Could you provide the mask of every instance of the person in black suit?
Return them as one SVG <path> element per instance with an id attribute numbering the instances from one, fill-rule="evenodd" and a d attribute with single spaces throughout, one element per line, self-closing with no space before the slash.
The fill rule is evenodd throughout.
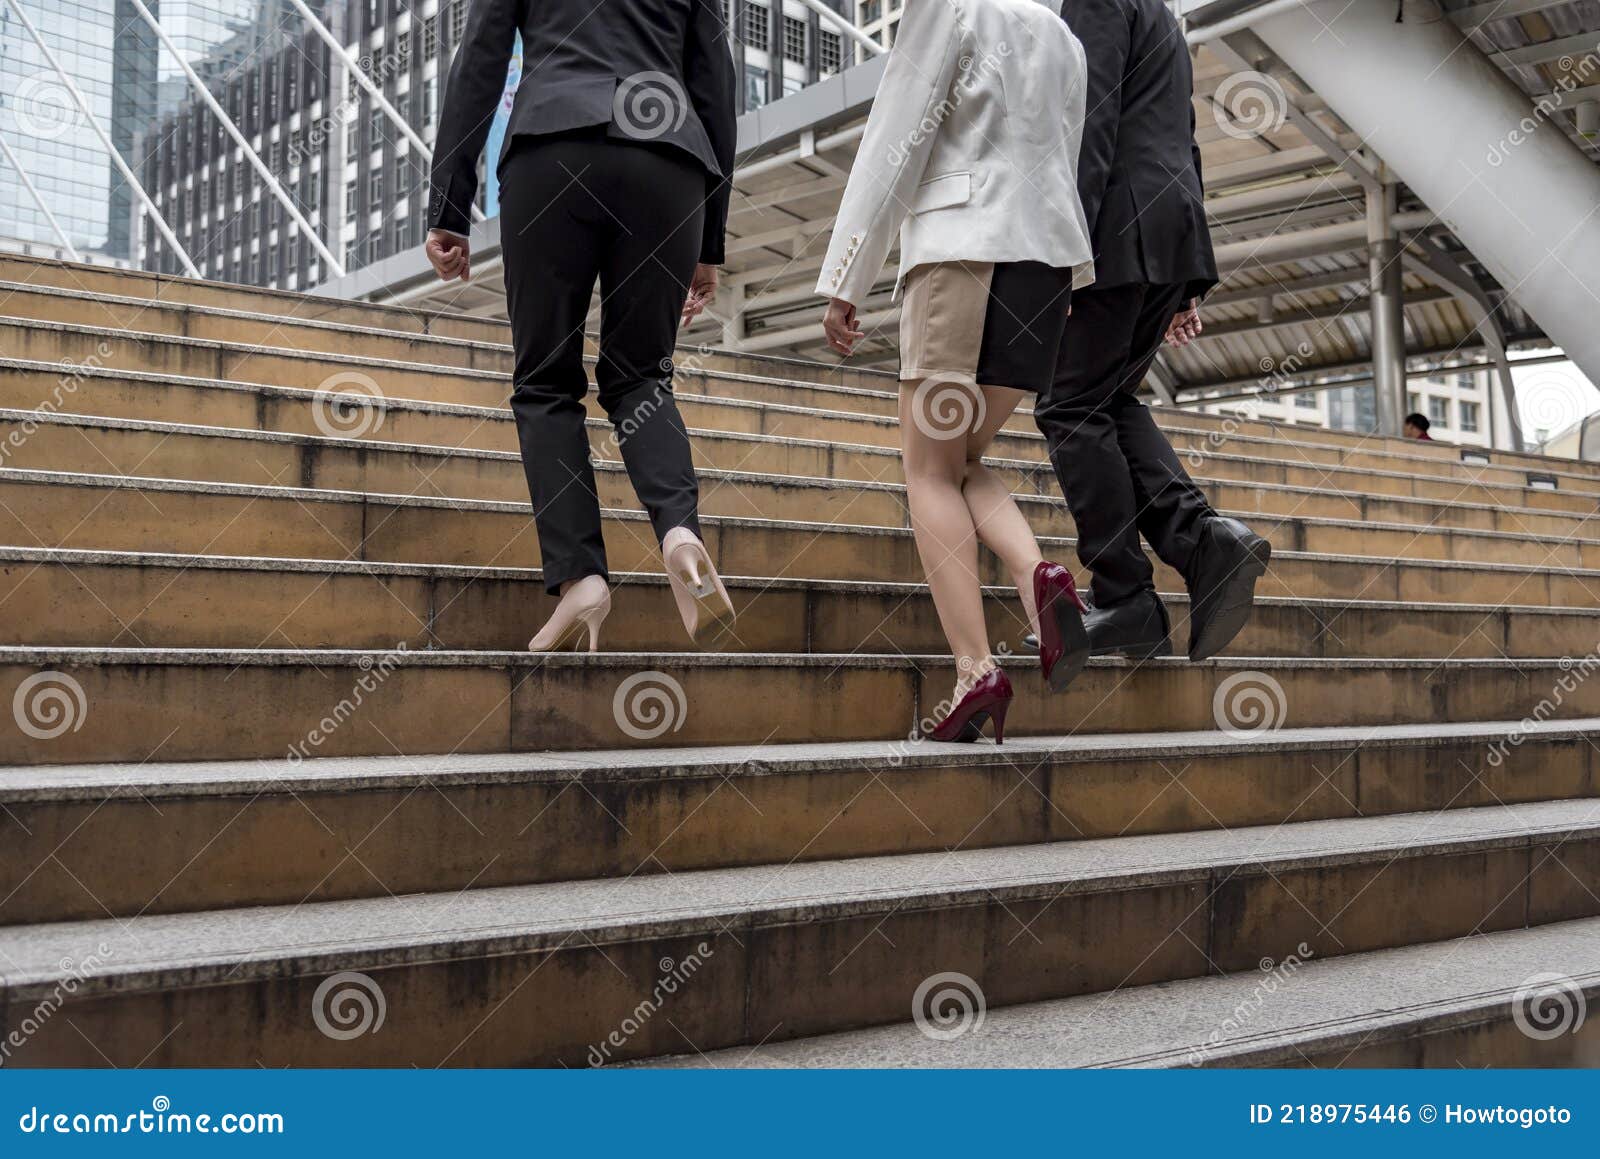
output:
<path id="1" fill-rule="evenodd" d="M 1141 531 L 1159 556 L 1185 575 L 1191 596 L 1190 659 L 1205 659 L 1224 649 L 1248 620 L 1256 579 L 1265 571 L 1271 547 L 1238 521 L 1219 517 L 1186 472 L 1136 393 L 1164 339 L 1183 346 L 1201 332 L 1197 302 L 1218 280 L 1203 202 L 1200 154 L 1194 135 L 1192 68 L 1185 39 L 1163 0 L 1066 0 L 1062 13 L 1086 50 L 1089 94 L 1077 182 L 1095 252 L 1095 283 L 1076 293 L 1052 382 L 1034 411 L 1077 527 L 1079 558 L 1092 573 L 1093 610 L 1085 621 L 1093 653 L 1150 656 L 1169 653 L 1169 622 L 1139 540 Z"/>
<path id="2" fill-rule="evenodd" d="M 632 484 L 650 517 L 680 611 L 692 638 L 705 644 L 732 624 L 733 610 L 699 535 L 697 486 L 687 434 L 672 394 L 673 354 L 679 324 L 696 316 L 714 297 L 724 246 L 736 141 L 735 78 L 721 0 L 635 0 L 598 6 L 591 0 L 471 0 L 464 36 L 449 70 L 432 166 L 426 253 L 442 279 L 470 276 L 469 216 L 479 185 L 477 168 L 505 82 L 516 35 L 521 33 L 524 68 L 499 161 L 502 253 L 515 356 L 512 403 L 539 534 L 544 582 L 563 600 L 529 648 L 547 651 L 586 631 L 591 652 L 609 605 L 609 575 L 585 421 L 584 329 L 596 281 L 602 293 L 597 388 Z"/>

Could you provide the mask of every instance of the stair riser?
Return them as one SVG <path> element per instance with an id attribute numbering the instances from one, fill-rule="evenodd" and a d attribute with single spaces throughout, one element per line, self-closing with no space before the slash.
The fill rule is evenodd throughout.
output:
<path id="1" fill-rule="evenodd" d="M 9 612 L 10 644 L 42 646 L 216 648 L 276 647 L 386 649 L 403 640 L 411 649 L 515 650 L 525 646 L 554 607 L 536 576 L 514 579 L 359 575 L 289 571 L 0 562 L 0 604 Z M 1258 604 L 1251 621 L 1228 652 L 1243 656 L 1541 658 L 1567 653 L 1576 639 L 1600 638 L 1600 621 L 1552 613 L 1376 607 L 1361 604 L 1336 607 Z M 925 591 L 870 592 L 734 586 L 730 592 L 740 615 L 738 639 L 726 641 L 723 651 L 938 654 L 948 647 Z M 617 587 L 601 641 L 606 650 L 662 652 L 690 648 L 665 586 L 627 582 Z M 1011 596 L 985 601 L 995 647 L 1019 650 L 1025 623 L 1020 604 Z M 1169 599 L 1175 646 L 1184 646 L 1188 636 L 1186 602 Z"/>
<path id="2" fill-rule="evenodd" d="M 1588 839 L 1262 872 L 1236 867 L 1120 888 L 1064 893 L 1047 883 L 981 901 L 820 913 L 799 923 L 745 918 L 727 930 L 714 918 L 692 933 L 680 927 L 619 942 L 580 936 L 555 949 L 506 949 L 461 960 L 400 964 L 346 957 L 330 967 L 285 963 L 280 975 L 231 985 L 183 986 L 102 997 L 71 997 L 13 1057 L 21 1065 L 520 1065 L 583 1065 L 694 1049 L 699 1051 L 908 1020 L 919 985 L 937 973 L 955 971 L 973 978 L 992 1007 L 1256 968 L 1264 959 L 1321 958 L 1592 915 L 1600 904 L 1574 887 L 1570 874 L 1600 867 L 1600 842 Z M 336 970 L 361 970 L 384 995 L 385 1019 L 381 1032 L 335 1042 L 316 1028 L 316 990 Z M 687 965 L 689 977 L 670 992 L 658 991 L 660 980 Z M 1326 929 L 1307 914 L 1307 902 L 1335 918 Z M 7 1007 L 8 1023 L 25 1017 L 20 998 Z"/>
<path id="3" fill-rule="evenodd" d="M 1325 1051 L 1296 1050 L 1290 1058 L 1274 1057 L 1258 1061 L 1250 1056 L 1219 1063 L 1230 1066 L 1287 1066 L 1326 1069 L 1416 1069 L 1503 1068 L 1528 1069 L 1557 1068 L 1592 1069 L 1600 1066 L 1600 1022 L 1590 1018 L 1574 1031 L 1547 1039 L 1531 1037 L 1511 1015 L 1512 1005 L 1509 1001 L 1492 1017 L 1469 1025 L 1392 1038 L 1362 1036 Z"/>
<path id="4" fill-rule="evenodd" d="M 336 301 L 231 288 L 222 284 L 140 276 L 131 280 L 127 274 L 9 257 L 0 259 L 0 278 L 76 290 L 202 305 L 398 331 L 419 331 L 499 345 L 509 341 L 509 331 L 503 323 Z M 1329 445 L 1342 447 L 1350 465 L 1383 468 L 1384 459 L 1369 456 L 1363 447 L 1374 445 L 1437 461 L 1434 471 L 1461 469 L 1458 449 L 1446 443 L 1431 445 L 1376 439 L 1370 435 L 1190 413 L 1185 421 L 1212 430 L 1211 444 L 1237 443 L 1239 438 L 1266 438 L 1300 444 L 1295 457 L 1322 462 Z M 879 391 L 894 389 L 892 377 L 840 367 L 817 368 L 804 362 L 776 361 L 687 348 L 679 352 L 679 361 L 732 372 L 802 380 L 819 372 L 829 382 Z M 1539 456 L 1493 452 L 1500 466 L 1471 467 L 1472 474 L 1487 479 L 1504 470 L 1506 481 L 1520 482 L 1528 470 L 1545 471 L 1551 462 Z M 1600 476 L 1600 469 L 1578 462 L 1561 461 L 1562 471 Z M 60 309 L 41 316 L 60 320 L 66 316 Z"/>
<path id="5" fill-rule="evenodd" d="M 478 450 L 517 451 L 517 434 L 501 397 L 483 401 L 499 409 L 494 416 L 471 417 L 409 411 L 396 408 L 335 410 L 304 398 L 205 387 L 124 380 L 78 379 L 73 390 L 61 390 L 61 375 L 22 370 L 0 380 L 0 408 L 33 409 L 42 406 L 65 413 L 315 436 L 355 436 L 367 444 L 399 443 Z M 1334 501 L 1338 491 L 1522 510 L 1514 512 L 1441 509 L 1428 505 L 1385 510 L 1370 517 L 1537 534 L 1572 534 L 1574 522 L 1530 515 L 1529 510 L 1592 516 L 1600 486 L 1551 492 L 1526 488 L 1523 473 L 1429 466 L 1444 478 L 1435 480 L 1393 475 L 1397 464 L 1377 456 L 1355 456 L 1339 471 L 1331 455 L 1326 466 L 1261 458 L 1279 452 L 1270 446 L 1230 442 L 1227 456 L 1207 453 L 1207 435 L 1168 427 L 1168 435 L 1196 479 L 1309 488 Z M 686 421 L 695 431 L 697 461 L 714 468 L 894 483 L 904 481 L 898 455 L 898 427 L 859 419 L 712 404 L 697 392 L 703 379 L 688 376 L 680 381 L 678 400 Z M 992 458 L 1030 463 L 1028 468 L 995 467 L 1015 491 L 1058 496 L 1060 487 L 1044 458 L 1044 444 L 1025 431 L 1001 436 L 991 448 Z M 59 462 L 43 451 L 40 431 L 34 428 L 19 446 L 0 442 L 6 462 L 19 466 Z M 612 429 L 591 395 L 591 444 L 597 456 L 617 458 Z M 1306 495 L 1264 495 L 1259 499 L 1285 511 L 1308 500 Z M 804 439 L 812 445 L 716 438 L 721 433 Z M 1359 500 L 1338 505 L 1340 512 L 1360 511 Z M 1252 488 L 1242 509 L 1255 508 L 1258 492 Z M 882 453 L 852 450 L 853 446 L 877 447 Z M 187 477 L 181 467 L 168 476 Z"/>
<path id="6" fill-rule="evenodd" d="M 420 331 L 412 336 L 369 335 L 350 329 L 301 325 L 298 318 L 217 314 L 173 308 L 155 302 L 89 301 L 13 292 L 5 295 L 3 309 L 7 316 L 93 327 L 326 353 L 510 372 L 512 361 L 509 351 L 488 343 L 461 344 L 433 341 Z M 347 325 L 361 325 L 359 317 L 334 318 Z M 495 341 L 506 341 L 510 334 L 504 331 Z"/>
<path id="7" fill-rule="evenodd" d="M 528 513 L 387 504 L 380 501 L 311 501 L 179 491 L 144 491 L 3 480 L 0 484 L 0 541 L 20 546 L 145 551 L 154 546 L 183 554 L 244 555 L 405 563 L 459 563 L 473 567 L 539 567 L 538 540 Z M 1375 559 L 1356 563 L 1339 560 L 1275 560 L 1257 592 L 1301 599 L 1421 600 L 1470 604 L 1593 605 L 1589 578 L 1540 569 L 1505 575 L 1466 568 L 1439 568 Z M 720 570 L 736 575 L 817 580 L 914 581 L 924 574 L 909 529 L 836 527 L 821 530 L 707 521 L 702 528 Z M 1497 563 L 1530 556 L 1525 544 L 1426 531 L 1405 539 L 1359 528 L 1320 528 L 1258 520 L 1258 528 L 1281 550 L 1379 555 L 1391 538 L 1397 554 L 1425 559 L 1481 552 Z M 606 552 L 615 571 L 655 571 L 662 565 L 644 517 L 605 517 Z M 980 557 L 983 583 L 1011 583 L 988 552 Z M 1580 563 L 1583 547 L 1570 543 L 1543 566 Z M 1182 591 L 1182 577 L 1161 566 L 1156 579 L 1164 591 Z M 1048 537 L 1041 542 L 1047 556 L 1069 560 L 1070 545 Z"/>
<path id="8" fill-rule="evenodd" d="M 6 803 L 17 829 L 0 854 L 0 925 L 307 902 L 725 867 L 1189 831 L 1584 797 L 1595 794 L 1594 753 L 1584 739 L 1527 742 L 1491 764 L 1482 742 L 1442 742 L 1424 747 L 1351 747 L 1263 754 L 1059 762 L 1031 758 L 1018 766 L 827 770 L 783 775 L 736 773 L 728 777 L 467 784 L 434 780 L 378 790 L 275 789 L 230 796 Z"/>
<path id="9" fill-rule="evenodd" d="M 522 502 L 528 494 L 521 461 L 385 449 L 384 444 L 299 444 L 137 430 L 0 420 L 0 463 L 17 468 L 194 480 Z M 1445 506 L 1430 502 L 1343 495 L 1327 491 L 1280 491 L 1243 483 L 1203 482 L 1209 500 L 1220 510 L 1308 518 L 1329 518 L 1507 532 L 1533 536 L 1595 538 L 1595 517 Z M 702 438 L 695 440 L 696 459 L 702 468 L 755 474 L 900 484 L 904 476 L 897 457 L 802 445 Z M 705 480 L 706 513 L 907 526 L 902 500 L 877 493 L 809 491 L 737 481 Z M 993 468 L 1016 494 L 1049 500 L 1051 509 L 1032 505 L 1026 510 L 1040 534 L 1073 535 L 1053 472 L 1043 465 L 1033 469 Z M 633 509 L 639 505 L 621 474 L 620 452 L 605 430 L 591 430 L 591 449 L 601 466 L 602 501 L 609 507 Z"/>
<path id="10" fill-rule="evenodd" d="M 956 677 L 943 663 L 920 675 L 913 668 L 849 663 L 700 665 L 645 656 L 634 669 L 625 662 L 579 666 L 552 659 L 537 667 L 382 662 L 382 672 L 358 670 L 349 661 L 236 666 L 229 661 L 161 664 L 130 660 L 62 664 L 84 693 L 75 731 L 46 740 L 11 731 L 3 764 L 366 755 L 619 748 L 655 745 L 752 744 L 898 739 L 923 717 L 937 719 Z M 1249 689 L 1267 688 L 1268 718 L 1295 727 L 1487 720 L 1535 710 L 1571 674 L 1546 662 L 1466 668 L 1397 667 L 1275 668 L 1233 687 L 1231 704 L 1247 710 Z M 1064 696 L 1045 695 L 1032 660 L 1014 661 L 1020 689 L 1006 728 L 1016 735 L 1218 728 L 1214 697 L 1232 669 L 1187 666 L 1093 665 Z M 1600 713 L 1600 681 L 1580 682 L 1550 712 L 1564 719 Z M 651 688 L 668 688 L 675 703 L 663 719 L 678 726 L 651 737 L 637 724 Z M 12 661 L 0 670 L 0 694 L 11 704 L 23 680 L 61 665 Z"/>

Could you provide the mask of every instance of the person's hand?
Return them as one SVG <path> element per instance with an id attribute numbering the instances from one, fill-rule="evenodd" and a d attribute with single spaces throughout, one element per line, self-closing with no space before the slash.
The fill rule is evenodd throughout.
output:
<path id="1" fill-rule="evenodd" d="M 856 344 L 865 334 L 859 328 L 856 306 L 842 299 L 832 298 L 826 308 L 823 323 L 829 345 L 837 352 L 846 356 L 852 354 Z"/>
<path id="2" fill-rule="evenodd" d="M 1166 332 L 1166 342 L 1180 349 L 1199 337 L 1203 329 L 1197 301 L 1191 301 L 1185 309 L 1178 312 L 1173 318 Z"/>
<path id="3" fill-rule="evenodd" d="M 470 246 L 467 238 L 442 229 L 430 229 L 425 244 L 425 253 L 440 279 L 447 282 L 459 278 L 464 281 L 470 280 Z"/>
<path id="4" fill-rule="evenodd" d="M 696 265 L 691 281 L 690 288 L 682 311 L 681 324 L 687 326 L 714 301 L 718 286 L 718 270 L 717 266 L 701 263 Z"/>

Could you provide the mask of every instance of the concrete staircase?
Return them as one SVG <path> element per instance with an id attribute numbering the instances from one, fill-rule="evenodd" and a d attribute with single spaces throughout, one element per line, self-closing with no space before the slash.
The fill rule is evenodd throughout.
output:
<path id="1" fill-rule="evenodd" d="M 1600 1062 L 1600 1035 L 1575 1017 L 1548 1034 L 1551 1002 L 1575 1015 L 1600 988 L 1600 680 L 1600 467 L 1498 452 L 1476 463 L 1454 448 L 1171 413 L 1162 422 L 1217 507 L 1249 519 L 1276 547 L 1258 615 L 1227 656 L 1212 663 L 1095 661 L 1066 696 L 1050 697 L 1026 656 L 1007 661 L 1020 690 L 1005 746 L 935 746 L 906 739 L 954 681 L 908 528 L 889 377 L 711 350 L 683 350 L 677 388 L 701 466 L 706 536 L 742 615 L 727 652 L 689 652 L 605 422 L 591 423 L 617 595 L 600 655 L 530 656 L 521 648 L 549 610 L 508 411 L 506 330 L 495 323 L 8 257 L 0 263 L 0 692 L 11 710 L 0 759 L 0 1065 L 587 1065 L 662 1059 L 712 1065 L 1525 1065 Z M 1071 526 L 1029 415 L 1016 416 L 993 455 L 1056 558 L 1074 563 Z M 1011 591 L 993 591 L 992 631 L 1013 646 L 1027 628 Z M 1186 605 L 1177 575 L 1160 573 L 1181 635 Z"/>

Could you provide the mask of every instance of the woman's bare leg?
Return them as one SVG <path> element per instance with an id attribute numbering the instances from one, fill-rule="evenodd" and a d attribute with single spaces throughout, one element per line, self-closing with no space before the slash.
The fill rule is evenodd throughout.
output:
<path id="1" fill-rule="evenodd" d="M 988 639 L 977 567 L 978 532 L 961 487 L 967 472 L 967 439 L 980 406 L 978 390 L 957 382 L 939 381 L 934 389 L 919 391 L 920 382 L 901 383 L 900 412 L 903 458 L 912 526 L 936 610 L 957 664 L 959 696 L 969 684 L 994 666 Z"/>
<path id="2" fill-rule="evenodd" d="M 963 495 L 980 541 L 1000 558 L 1016 586 L 1027 620 L 1026 630 L 1038 633 L 1037 611 L 1033 582 L 1034 571 L 1043 558 L 1035 535 L 1001 477 L 981 463 L 981 457 L 1026 394 L 1011 388 L 982 387 L 984 406 L 980 421 L 966 438 Z"/>

